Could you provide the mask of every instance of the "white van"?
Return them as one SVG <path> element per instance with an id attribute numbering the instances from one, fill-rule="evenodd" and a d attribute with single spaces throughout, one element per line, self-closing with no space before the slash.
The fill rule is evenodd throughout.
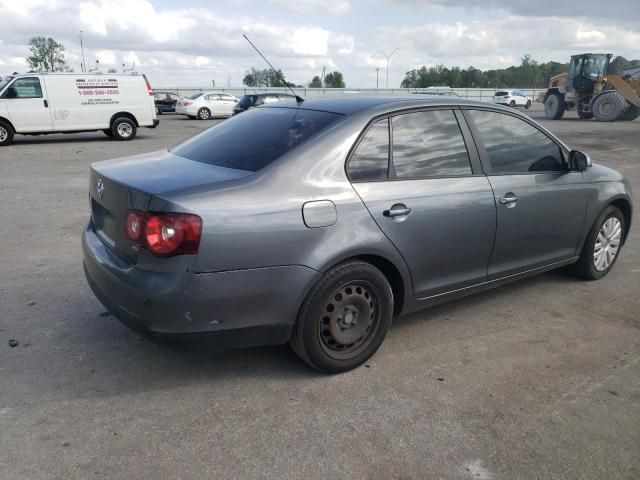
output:
<path id="1" fill-rule="evenodd" d="M 145 76 L 140 74 L 95 74 L 37 73 L 11 76 L 0 82 L 0 146 L 11 144 L 15 133 L 27 135 L 94 131 L 101 130 L 108 136 L 120 140 L 132 140 L 135 136 L 137 127 L 155 128 L 158 124 L 155 107 L 153 92 Z"/>

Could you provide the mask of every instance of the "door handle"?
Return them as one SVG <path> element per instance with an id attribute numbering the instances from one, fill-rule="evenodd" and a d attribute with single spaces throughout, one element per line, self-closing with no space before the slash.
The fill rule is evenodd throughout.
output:
<path id="1" fill-rule="evenodd" d="M 403 205 L 394 205 L 388 210 L 383 210 L 383 216 L 391 218 L 406 216 L 411 213 L 411 209 Z"/>
<path id="2" fill-rule="evenodd" d="M 513 207 L 513 205 L 518 202 L 519 198 L 519 197 L 514 194 L 510 192 L 503 197 L 499 199 L 499 203 L 505 205 L 509 205 L 510 203 Z"/>
<path id="3" fill-rule="evenodd" d="M 45 98 L 45 100 L 43 100 L 44 104 L 44 107 L 47 108 L 48 108 L 48 102 Z"/>

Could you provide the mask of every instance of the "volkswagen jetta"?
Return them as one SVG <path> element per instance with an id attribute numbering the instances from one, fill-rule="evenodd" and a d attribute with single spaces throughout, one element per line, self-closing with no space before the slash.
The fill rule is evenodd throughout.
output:
<path id="1" fill-rule="evenodd" d="M 215 333 L 249 344 L 290 344 L 303 360 L 323 372 L 340 372 L 359 366 L 376 352 L 395 317 L 444 301 L 566 265 L 585 279 L 600 279 L 612 269 L 629 230 L 632 211 L 630 186 L 617 171 L 593 164 L 585 153 L 573 150 L 532 119 L 512 109 L 448 97 L 360 97 L 277 102 L 259 107 L 215 126 L 169 150 L 92 164 L 90 179 L 91 218 L 83 236 L 85 274 L 94 292 L 109 310 L 126 323 L 164 334 Z"/>

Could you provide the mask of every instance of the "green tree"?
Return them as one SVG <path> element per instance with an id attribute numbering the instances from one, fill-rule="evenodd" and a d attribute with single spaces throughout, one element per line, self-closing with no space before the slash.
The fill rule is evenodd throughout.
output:
<path id="1" fill-rule="evenodd" d="M 26 58 L 32 71 L 39 72 L 50 72 L 71 71 L 64 58 L 64 46 L 53 39 L 53 38 L 41 36 L 32 37 L 28 47 L 32 55 Z"/>
<path id="2" fill-rule="evenodd" d="M 322 88 L 322 82 L 319 76 L 314 76 L 312 80 L 309 84 L 308 86 L 311 88 Z"/>
<path id="3" fill-rule="evenodd" d="M 281 70 L 275 71 L 268 69 L 261 70 L 251 67 L 246 73 L 243 79 L 243 84 L 250 87 L 286 87 L 287 83 Z"/>
<path id="4" fill-rule="evenodd" d="M 325 80 L 325 87 L 330 88 L 345 88 L 346 86 L 343 77 L 342 73 L 338 71 L 334 71 L 326 75 Z"/>

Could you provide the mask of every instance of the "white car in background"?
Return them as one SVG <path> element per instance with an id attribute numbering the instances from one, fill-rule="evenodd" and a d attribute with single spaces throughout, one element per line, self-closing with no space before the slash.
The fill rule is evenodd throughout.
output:
<path id="1" fill-rule="evenodd" d="M 496 91 L 493 98 L 493 103 L 509 106 L 513 108 L 520 106 L 524 106 L 526 110 L 530 107 L 532 103 L 532 99 L 520 90 L 503 90 L 501 91 Z"/>
<path id="2" fill-rule="evenodd" d="M 234 108 L 239 99 L 229 94 L 212 92 L 201 92 L 187 98 L 182 98 L 177 101 L 175 110 L 176 114 L 186 115 L 192 118 L 197 118 L 201 120 L 206 120 L 213 117 L 228 117 L 232 116 Z"/>

